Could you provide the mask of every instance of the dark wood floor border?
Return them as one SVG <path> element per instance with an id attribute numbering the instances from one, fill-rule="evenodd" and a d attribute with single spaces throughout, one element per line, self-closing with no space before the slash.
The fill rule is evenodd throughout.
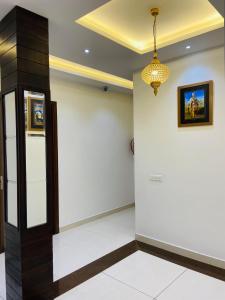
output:
<path id="1" fill-rule="evenodd" d="M 209 276 L 225 281 L 225 269 L 220 268 L 185 257 L 141 242 L 135 240 L 112 252 L 89 264 L 74 272 L 54 282 L 52 286 L 45 290 L 45 295 L 40 295 L 37 300 L 43 299 L 47 299 L 52 297 L 55 298 L 65 293 L 81 284 L 102 272 L 108 268 L 119 262 L 139 250 L 163 259 L 168 261 Z"/>
<path id="2" fill-rule="evenodd" d="M 136 240 L 137 250 L 139 250 L 158 257 L 168 261 L 179 265 L 184 267 L 198 272 L 215 278 L 220 280 L 225 281 L 225 269 L 224 269 L 207 264 L 187 257 L 173 253 L 157 247 L 153 246 L 137 241 Z"/>
<path id="3" fill-rule="evenodd" d="M 124 259 L 137 251 L 137 245 L 136 241 L 133 241 L 112 252 L 91 263 L 72 273 L 54 282 L 52 288 L 46 292 L 47 295 L 53 297 L 57 297 L 63 294 L 95 276 L 108 268 Z M 46 299 L 48 298 L 43 298 Z"/>

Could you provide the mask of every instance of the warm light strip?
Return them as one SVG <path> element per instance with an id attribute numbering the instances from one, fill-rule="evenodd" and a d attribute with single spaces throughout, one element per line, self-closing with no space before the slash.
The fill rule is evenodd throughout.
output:
<path id="1" fill-rule="evenodd" d="M 119 34 L 119 33 L 112 30 L 97 23 L 93 20 L 89 19 L 88 16 L 85 16 L 75 21 L 77 23 L 82 26 L 95 32 L 119 44 L 131 50 L 140 54 L 147 52 L 146 49 L 141 49 L 140 46 L 136 46 L 135 43 L 135 41 L 130 41 L 125 37 L 124 36 Z"/>
<path id="2" fill-rule="evenodd" d="M 75 63 L 71 61 L 50 55 L 49 58 L 50 68 L 64 72 L 72 74 L 91 79 L 105 83 L 111 84 L 117 86 L 129 89 L 133 89 L 133 82 L 124 78 L 119 77 L 99 70 L 82 65 Z"/>
<path id="3" fill-rule="evenodd" d="M 224 27 L 224 19 L 221 17 L 217 18 L 214 18 L 213 20 L 202 23 L 197 24 L 194 26 L 185 28 L 182 30 L 173 34 L 174 35 L 167 35 L 162 37 L 158 39 L 158 48 L 161 48 L 175 43 L 180 42 L 193 37 L 196 36 Z M 146 45 L 147 48 L 150 49 L 152 48 L 152 44 L 150 44 Z"/>
<path id="4" fill-rule="evenodd" d="M 140 54 L 144 54 L 153 50 L 153 44 L 141 44 L 137 41 L 131 40 L 126 37 L 121 35 L 116 31 L 103 25 L 104 24 L 99 24 L 94 20 L 92 19 L 87 15 L 75 21 L 77 23 L 91 30 L 112 40 L 123 46 Z M 221 16 L 217 16 L 206 21 L 198 23 L 183 29 L 180 31 L 172 33 L 158 39 L 158 48 L 161 48 L 184 40 L 204 33 L 224 27 L 224 20 Z"/>

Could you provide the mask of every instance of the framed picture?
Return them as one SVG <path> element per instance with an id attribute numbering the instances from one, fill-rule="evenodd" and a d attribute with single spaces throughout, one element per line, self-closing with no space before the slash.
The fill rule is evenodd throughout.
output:
<path id="1" fill-rule="evenodd" d="M 44 100 L 39 98 L 28 97 L 27 100 L 27 114 L 26 118 L 27 128 L 28 131 L 37 131 L 41 132 L 44 131 L 45 123 L 44 125 L 45 115 L 45 109 Z"/>
<path id="2" fill-rule="evenodd" d="M 178 127 L 192 126 L 211 125 L 213 124 L 213 81 L 209 81 L 205 82 L 197 83 L 178 87 Z"/>

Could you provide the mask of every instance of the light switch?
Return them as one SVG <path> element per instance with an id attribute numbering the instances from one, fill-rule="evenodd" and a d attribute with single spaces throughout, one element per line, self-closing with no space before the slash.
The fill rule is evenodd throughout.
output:
<path id="1" fill-rule="evenodd" d="M 163 177 L 162 179 L 163 176 L 159 174 L 154 174 L 156 175 L 151 175 L 150 177 L 150 181 L 155 181 L 162 182 Z"/>

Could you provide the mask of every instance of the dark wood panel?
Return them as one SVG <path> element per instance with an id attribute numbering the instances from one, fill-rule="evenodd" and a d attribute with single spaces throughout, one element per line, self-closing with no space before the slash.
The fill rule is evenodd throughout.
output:
<path id="1" fill-rule="evenodd" d="M 12 276 L 9 276 L 6 272 L 6 279 L 7 283 L 10 287 L 10 288 L 14 290 L 17 294 L 22 296 L 22 286 L 21 288 L 19 281 L 18 283 L 15 279 L 14 280 Z"/>
<path id="2" fill-rule="evenodd" d="M 1 37 L 0 42 L 0 46 L 1 48 L 1 44 L 10 38 L 14 33 L 15 36 L 16 30 L 16 22 L 15 19 L 12 23 L 8 24 L 8 25 L 0 34 Z"/>
<path id="3" fill-rule="evenodd" d="M 0 51 L 0 56 L 1 56 L 11 49 L 12 48 L 16 46 L 16 34 L 14 34 L 4 42 L 1 44 Z"/>
<path id="4" fill-rule="evenodd" d="M 38 287 L 42 285 L 46 286 L 47 284 L 51 284 L 53 280 L 53 275 L 51 278 L 49 275 L 53 267 L 53 265 L 52 261 L 51 261 L 46 264 L 42 264 L 33 268 L 29 271 L 23 272 L 23 288 L 34 289 L 37 285 Z"/>
<path id="5" fill-rule="evenodd" d="M 22 296 L 21 295 L 17 293 L 17 289 L 16 291 L 7 283 L 6 287 L 7 293 L 7 300 L 21 300 Z"/>
<path id="6" fill-rule="evenodd" d="M 12 268 L 16 270 L 17 272 L 21 272 L 22 270 L 21 258 L 20 255 L 15 255 L 11 253 L 9 252 L 11 251 L 7 251 L 7 253 L 5 253 L 5 261 L 9 264 L 7 265 L 12 266 Z M 18 278 L 18 276 L 16 276 L 17 280 Z M 19 277 L 20 280 L 22 278 L 20 277 Z"/>
<path id="7" fill-rule="evenodd" d="M 33 90 L 48 90 L 49 88 L 49 77 L 46 76 L 46 77 L 24 72 L 19 71 L 17 72 L 18 76 L 18 84 L 25 86 L 32 87 L 33 87 Z M 3 80 L 4 82 L 4 79 Z"/>
<path id="8" fill-rule="evenodd" d="M 11 48 L 3 54 L 0 58 L 0 60 L 1 66 L 5 66 L 4 65 L 9 63 L 11 61 L 16 59 L 17 57 L 17 47 L 15 44 L 15 46 Z"/>
<path id="9" fill-rule="evenodd" d="M 6 235 L 5 244 L 7 250 L 6 257 L 7 259 L 8 255 L 10 255 L 19 259 L 21 258 L 21 252 L 20 243 L 14 242 L 15 241 L 11 241 L 8 239 L 8 235 L 7 237 Z M 6 232 L 7 234 L 7 231 Z"/>
<path id="10" fill-rule="evenodd" d="M 24 59 L 19 59 L 18 57 L 18 71 L 44 77 L 46 77 L 48 83 L 49 72 L 49 68 L 48 65 L 45 65 L 34 62 Z"/>
<path id="11" fill-rule="evenodd" d="M 52 253 L 52 240 L 49 235 L 48 237 L 43 237 L 40 239 L 35 239 L 32 241 L 25 242 L 22 244 L 22 248 L 24 259 L 37 256 L 44 251 L 48 254 L 51 253 Z"/>
<path id="12" fill-rule="evenodd" d="M 48 29 L 45 27 L 41 27 L 38 22 L 34 22 L 32 18 L 32 22 L 31 24 L 30 20 L 26 20 L 26 19 L 21 22 L 18 22 L 17 29 L 17 33 L 22 34 L 24 33 L 22 32 L 26 32 L 26 34 L 33 38 L 43 41 L 48 44 Z"/>
<path id="13" fill-rule="evenodd" d="M 19 236 L 18 231 L 14 226 L 13 228 L 10 224 L 6 223 L 5 225 L 5 229 L 7 232 L 7 239 L 13 242 L 20 243 L 20 238 L 21 240 L 20 234 Z"/>
<path id="14" fill-rule="evenodd" d="M 29 60 L 29 61 L 44 65 L 49 66 L 49 55 L 44 53 L 27 48 L 21 47 L 22 46 L 17 46 L 17 57 L 23 59 Z"/>
<path id="15" fill-rule="evenodd" d="M 42 76 L 46 77 L 49 76 L 49 67 L 45 65 L 35 63 L 35 62 L 30 61 L 23 59 L 16 58 L 7 64 L 3 65 L 2 66 L 1 70 L 2 74 L 2 78 L 4 78 L 17 71 L 20 71 L 25 73 L 29 73 L 35 75 Z"/>
<path id="16" fill-rule="evenodd" d="M 53 216 L 53 234 L 58 234 L 59 232 L 59 203 L 58 174 L 58 131 L 57 110 L 57 102 L 51 101 L 51 112 L 52 132 L 52 148 L 53 166 L 52 170 L 53 184 L 53 202 L 52 206 Z"/>
<path id="17" fill-rule="evenodd" d="M 8 76 L 12 73 L 15 73 L 17 70 L 17 58 L 15 58 L 15 59 L 9 62 L 8 64 L 4 65 L 1 66 L 1 77 L 4 78 Z"/>
<path id="18" fill-rule="evenodd" d="M 38 241 L 35 241 L 32 243 L 27 244 L 23 245 L 22 250 L 23 255 L 22 256 L 22 262 L 23 270 L 24 272 L 28 272 L 33 269 L 42 266 L 42 265 L 51 263 L 53 254 L 52 251 L 52 240 L 49 238 Z"/>
<path id="19" fill-rule="evenodd" d="M 23 24 L 23 23 L 27 23 L 32 25 L 32 24 L 39 27 L 43 28 L 44 30 L 48 30 L 48 19 L 44 17 L 30 11 L 21 7 L 17 6 L 16 5 L 15 9 L 17 13 L 17 17 L 18 23 Z"/>
<path id="20" fill-rule="evenodd" d="M 49 55 L 45 53 L 40 53 L 42 52 L 37 51 L 27 48 L 21 46 L 15 45 L 15 46 L 11 48 L 3 54 L 0 58 L 1 67 L 9 63 L 18 58 L 19 58 L 33 62 L 39 64 L 47 66 L 49 66 Z"/>
<path id="21" fill-rule="evenodd" d="M 30 34 L 27 34 L 25 35 L 21 33 L 17 34 L 17 44 L 18 46 L 22 46 L 26 48 L 32 49 L 39 52 L 47 54 L 49 53 L 49 47 L 47 42 L 34 37 Z"/>
<path id="22" fill-rule="evenodd" d="M 15 72 L 6 77 L 5 78 L 1 78 L 1 86 L 2 90 L 9 90 L 15 88 L 16 88 L 17 76 L 18 75 L 17 72 Z"/>

